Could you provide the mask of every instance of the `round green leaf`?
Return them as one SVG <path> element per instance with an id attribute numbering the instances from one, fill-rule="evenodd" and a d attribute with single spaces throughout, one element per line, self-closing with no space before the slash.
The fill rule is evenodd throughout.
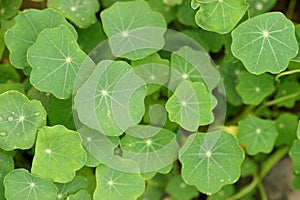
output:
<path id="1" fill-rule="evenodd" d="M 16 0 L 10 1 L 4 0 L 0 0 L 0 21 L 9 19 L 10 18 L 11 18 L 17 14 L 19 9 L 20 8 L 22 4 L 22 0 Z"/>
<path id="2" fill-rule="evenodd" d="M 106 135 L 113 136 L 121 135 L 126 129 L 139 123 L 144 113 L 144 99 L 146 92 L 145 84 L 143 80 L 133 72 L 132 67 L 123 61 L 114 61 L 104 60 L 99 63 L 89 79 L 79 89 L 75 98 L 75 107 L 77 110 L 80 121 L 89 127 L 94 129 Z"/>
<path id="3" fill-rule="evenodd" d="M 83 0 L 48 0 L 47 3 L 47 7 L 55 9 L 63 13 L 65 17 L 69 19 L 77 26 L 81 28 L 87 28 L 92 24 L 94 24 L 97 20 L 96 16 L 96 12 L 100 9 L 100 6 L 98 0 L 87 0 L 89 1 Z"/>
<path id="4" fill-rule="evenodd" d="M 263 13 L 273 8 L 276 4 L 278 0 L 250 0 L 249 2 L 248 0 L 249 6 L 249 10 L 250 16 L 255 16 Z"/>
<path id="5" fill-rule="evenodd" d="M 57 190 L 55 186 L 52 182 L 47 179 L 45 179 L 31 174 L 26 170 L 21 168 L 19 169 L 15 169 L 5 176 L 4 181 L 5 192 L 5 196 L 7 200 L 17 200 L 15 199 L 22 200 L 42 200 L 40 199 L 47 200 L 52 200 L 56 199 L 57 195 Z"/>
<path id="6" fill-rule="evenodd" d="M 247 20 L 238 26 L 232 33 L 232 54 L 242 61 L 248 71 L 254 74 L 261 74 L 265 72 L 278 73 L 286 69 L 290 60 L 297 55 L 298 50 L 298 46 L 295 34 L 295 29 L 293 23 L 280 12 L 273 12 L 260 15 Z"/>
<path id="7" fill-rule="evenodd" d="M 34 100 L 30 101 L 26 96 L 16 91 L 9 91 L 0 95 L 0 147 L 6 151 L 10 151 L 14 149 L 27 149 L 31 148 L 34 144 L 36 138 L 36 134 L 38 129 L 46 124 L 46 112 L 44 108 L 39 101 Z"/>
<path id="8" fill-rule="evenodd" d="M 179 124 L 185 129 L 191 131 L 196 131 L 200 125 L 206 125 L 212 122 L 214 118 L 212 110 L 215 104 L 216 100 L 207 90 L 206 86 L 201 82 L 191 83 L 187 81 L 182 81 L 176 89 L 174 93 L 168 100 L 166 104 L 166 110 L 168 111 L 170 120 Z"/>
<path id="9" fill-rule="evenodd" d="M 293 166 L 294 172 L 298 175 L 300 175 L 300 142 L 299 140 L 295 140 L 289 152 L 289 154 L 291 158 L 293 161 Z"/>
<path id="10" fill-rule="evenodd" d="M 211 194 L 219 191 L 224 185 L 231 184 L 237 181 L 240 175 L 240 167 L 244 159 L 244 154 L 242 150 L 239 146 L 235 137 L 228 133 L 215 131 L 216 132 L 205 133 L 197 133 L 190 136 L 180 151 L 180 155 L 179 159 L 182 164 L 182 177 L 185 182 L 190 185 L 195 185 L 200 192 Z"/>
<path id="11" fill-rule="evenodd" d="M 38 89 L 45 92 L 50 92 L 55 96 L 60 99 L 66 99 L 70 97 L 72 93 L 74 80 L 81 65 L 81 63 L 86 59 L 86 54 L 81 50 L 79 46 L 76 42 L 76 39 L 66 26 L 61 26 L 54 28 L 44 29 L 39 35 L 36 41 L 28 50 L 28 61 L 32 68 L 32 70 L 30 78 L 30 82 Z"/>
<path id="12" fill-rule="evenodd" d="M 291 146 L 291 145 L 296 137 L 296 133 L 297 129 L 298 119 L 297 115 L 296 115 L 289 113 L 282 113 L 275 121 L 276 127 L 279 134 L 275 142 L 275 143 L 277 146 L 285 144 Z"/>
<path id="13" fill-rule="evenodd" d="M 96 174 L 97 186 L 95 191 L 93 197 L 98 200 L 118 200 L 123 199 L 130 200 L 134 200 L 144 192 L 145 187 L 145 183 L 143 178 L 140 174 L 130 173 L 126 173 L 121 171 L 115 170 L 104 165 L 99 165 L 96 169 Z"/>
<path id="14" fill-rule="evenodd" d="M 90 194 L 89 195 L 88 191 L 84 190 L 81 190 L 76 193 L 69 196 L 68 196 L 67 200 L 92 200 L 92 198 Z"/>
<path id="15" fill-rule="evenodd" d="M 75 37 L 77 40 L 77 34 L 75 30 L 65 19 L 61 14 L 51 9 L 38 10 L 36 9 L 29 9 L 19 14 L 16 18 L 16 24 L 10 29 L 6 32 L 5 37 L 5 42 L 10 52 L 10 60 L 13 66 L 20 69 L 24 69 L 30 65 L 27 62 L 27 51 L 30 46 L 35 42 L 40 32 L 46 28 L 50 28 L 57 27 L 61 25 L 65 25 L 73 35 L 72 37 Z M 46 52 L 45 45 L 42 51 L 48 53 L 48 49 Z M 58 37 L 54 39 L 58 39 Z"/>
<path id="16" fill-rule="evenodd" d="M 131 159 L 135 161 L 139 164 L 141 172 L 147 172 L 158 171 L 158 170 L 168 166 L 176 160 L 178 154 L 179 146 L 177 143 L 176 138 L 174 133 L 166 129 L 159 128 L 154 126 L 138 125 L 137 126 L 130 128 L 126 130 L 126 135 L 122 139 L 120 143 L 122 151 L 122 155 L 124 158 Z"/>
<path id="17" fill-rule="evenodd" d="M 164 44 L 164 40 L 163 36 L 166 30 L 166 24 L 165 20 L 161 14 L 157 12 L 152 10 L 147 2 L 142 0 L 134 0 L 136 1 L 121 2 L 117 2 L 110 7 L 101 12 L 101 17 L 103 24 L 104 31 L 109 38 L 109 43 L 113 54 L 117 57 L 124 57 L 133 60 L 140 59 L 157 51 L 162 48 Z"/>
<path id="18" fill-rule="evenodd" d="M 228 33 L 234 28 L 244 15 L 248 8 L 248 4 L 243 0 L 204 0 L 206 1 L 200 0 L 191 0 L 195 3 L 201 8 L 197 12 L 195 16 L 195 20 L 198 26 L 206 30 L 216 32 L 222 34 Z"/>
<path id="19" fill-rule="evenodd" d="M 31 171 L 38 176 L 48 178 L 56 182 L 64 183 L 69 182 L 75 177 L 75 171 L 81 168 L 85 164 L 86 160 L 86 155 L 82 145 L 81 140 L 77 132 L 72 131 L 67 129 L 64 126 L 58 125 L 51 127 L 44 127 L 39 131 L 36 143 L 35 151 L 35 155 L 33 159 Z"/>
<path id="20" fill-rule="evenodd" d="M 273 121 L 269 120 L 261 119 L 253 115 L 251 115 L 246 118 L 240 121 L 239 124 L 238 139 L 239 143 L 243 144 L 244 145 L 246 150 L 249 155 L 254 155 L 260 153 L 270 153 L 274 147 L 274 143 L 278 134 L 277 130 Z"/>
<path id="21" fill-rule="evenodd" d="M 236 89 L 237 93 L 241 96 L 242 100 L 245 104 L 249 104 L 256 105 L 260 104 L 264 99 L 275 91 L 274 82 L 274 77 L 268 74 L 256 75 L 254 75 L 249 73 L 245 71 L 240 76 L 240 78 L 238 84 L 236 85 Z"/>
<path id="22" fill-rule="evenodd" d="M 174 177 L 167 183 L 166 187 L 166 191 L 170 196 L 172 200 L 190 200 L 199 195 L 199 193 L 197 189 L 195 187 L 187 185 L 183 180 L 181 176 L 179 175 L 178 175 Z"/>
<path id="23" fill-rule="evenodd" d="M 56 186 L 58 190 L 57 200 L 66 200 L 69 195 L 74 194 L 79 191 L 87 188 L 88 184 L 88 182 L 84 177 L 80 176 L 75 176 L 73 180 L 71 182 L 65 183 L 55 183 Z"/>

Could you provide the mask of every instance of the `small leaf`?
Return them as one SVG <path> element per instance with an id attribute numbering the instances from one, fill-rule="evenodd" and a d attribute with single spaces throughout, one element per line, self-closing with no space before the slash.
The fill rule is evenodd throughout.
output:
<path id="1" fill-rule="evenodd" d="M 300 87 L 298 82 L 296 81 L 284 81 L 280 83 L 277 93 L 275 97 L 275 99 L 282 98 L 282 97 L 290 95 L 298 92 L 299 90 L 300 92 Z M 279 107 L 283 106 L 287 108 L 293 108 L 295 104 L 296 101 L 300 99 L 300 95 L 299 95 L 292 98 L 288 98 L 288 99 L 277 103 L 276 105 Z"/>
<path id="2" fill-rule="evenodd" d="M 80 176 L 75 176 L 73 180 L 71 182 L 65 183 L 55 183 L 56 186 L 58 190 L 57 200 L 67 199 L 68 196 L 72 194 L 74 194 L 79 191 L 83 189 L 86 189 L 88 185 L 88 182 L 84 177 Z"/>
<path id="3" fill-rule="evenodd" d="M 248 8 L 248 4 L 243 0 L 204 0 L 206 1 L 200 0 L 192 0 L 192 3 L 197 3 L 200 7 L 198 11 L 195 16 L 195 18 L 197 25 L 206 30 L 215 32 L 223 34 L 230 32 L 238 23 L 244 15 Z"/>
<path id="4" fill-rule="evenodd" d="M 5 92 L 10 91 L 12 90 L 17 91 L 21 93 L 25 94 L 25 92 L 24 85 L 20 83 L 8 83 L 6 84 L 0 84 L 0 94 L 5 93 Z"/>
<path id="5" fill-rule="evenodd" d="M 242 99 L 245 104 L 257 105 L 261 103 L 264 99 L 275 91 L 274 82 L 274 77 L 269 74 L 256 75 L 250 74 L 251 73 L 245 71 L 240 75 L 240 79 L 237 85 L 236 84 L 236 89 L 237 93 L 241 96 Z"/>
<path id="6" fill-rule="evenodd" d="M 45 92 L 50 92 L 56 97 L 60 99 L 66 99 L 70 97 L 72 93 L 74 80 L 78 75 L 78 71 L 82 63 L 86 59 L 86 54 L 81 50 L 79 46 L 76 42 L 76 39 L 66 26 L 61 26 L 54 28 L 44 29 L 38 36 L 36 41 L 28 50 L 28 61 L 32 69 L 30 78 L 30 82 L 38 89 Z M 47 49 L 45 52 L 45 48 Z"/>
<path id="7" fill-rule="evenodd" d="M 289 155 L 293 161 L 293 166 L 294 172 L 298 175 L 300 175 L 300 142 L 299 140 L 295 140 L 291 148 L 290 147 Z"/>
<path id="8" fill-rule="evenodd" d="M 80 121 L 89 127 L 109 136 L 117 136 L 122 134 L 126 129 L 139 123 L 144 113 L 144 103 L 143 101 L 146 94 L 145 82 L 133 72 L 132 67 L 123 61 L 114 61 L 104 60 L 99 63 L 90 78 L 79 89 L 75 98 L 75 107 L 77 110 Z"/>
<path id="9" fill-rule="evenodd" d="M 185 82 L 180 83 L 176 89 L 174 93 L 168 100 L 166 104 L 166 110 L 168 111 L 170 120 L 179 124 L 185 129 L 191 131 L 196 131 L 199 125 L 206 125 L 212 122 L 214 118 L 212 111 L 215 104 L 216 100 L 207 90 L 206 86 L 201 82 L 191 83 L 187 81 L 183 81 Z"/>
<path id="10" fill-rule="evenodd" d="M 177 17 L 179 21 L 180 22 L 185 25 L 187 26 L 198 27 L 195 21 L 195 18 L 196 10 L 192 9 L 191 6 L 191 2 L 189 1 L 184 0 L 182 4 L 179 7 L 178 5 Z"/>
<path id="11" fill-rule="evenodd" d="M 231 184 L 237 181 L 240 175 L 240 167 L 244 159 L 244 154 L 242 150 L 239 146 L 235 137 L 223 131 L 222 132 L 214 131 L 216 132 L 205 133 L 197 133 L 189 136 L 186 142 L 180 151 L 180 155 L 179 159 L 182 164 L 182 168 L 181 172 L 183 180 L 190 185 L 195 185 L 200 192 L 207 193 L 214 193 L 219 191 L 224 185 Z"/>
<path id="12" fill-rule="evenodd" d="M 46 124 L 46 112 L 44 108 L 39 101 L 34 100 L 30 101 L 26 96 L 16 91 L 11 90 L 0 95 L 0 147 L 6 151 L 10 151 L 14 149 L 27 149 L 31 148 L 34 144 L 36 138 L 36 134 L 38 129 Z"/>
<path id="13" fill-rule="evenodd" d="M 161 200 L 164 194 L 164 193 L 163 189 L 159 187 L 154 185 L 148 184 L 145 191 L 142 195 L 142 196 L 139 197 L 138 200 Z"/>
<path id="14" fill-rule="evenodd" d="M 246 118 L 240 121 L 239 124 L 238 139 L 239 143 L 243 144 L 244 145 L 246 150 L 249 155 L 255 155 L 261 152 L 262 153 L 270 153 L 274 147 L 274 143 L 278 134 L 274 122 L 270 120 L 262 119 L 252 115 L 251 115 Z"/>
<path id="15" fill-rule="evenodd" d="M 252 1 L 248 1 L 249 5 L 249 12 L 251 17 L 258 15 L 270 10 L 271 9 L 275 6 L 278 1 L 279 0 L 250 0 Z"/>
<path id="16" fill-rule="evenodd" d="M 241 169 L 242 170 L 241 173 L 241 177 L 243 177 L 243 178 L 248 176 L 252 176 L 256 171 L 257 173 L 257 164 L 255 162 L 248 158 L 246 158 L 242 164 Z"/>
<path id="17" fill-rule="evenodd" d="M 211 199 L 222 200 L 226 200 L 231 196 L 235 194 L 234 187 L 233 185 L 227 185 L 225 186 L 219 191 L 218 192 L 211 195 Z"/>
<path id="18" fill-rule="evenodd" d="M 27 62 L 27 51 L 30 46 L 35 42 L 40 32 L 46 28 L 50 28 L 57 27 L 63 24 L 72 32 L 73 36 L 77 39 L 77 34 L 75 30 L 65 19 L 61 14 L 51 9 L 38 10 L 36 9 L 30 9 L 20 13 L 16 18 L 16 25 L 7 31 L 5 35 L 5 42 L 10 52 L 10 60 L 13 66 L 20 69 L 24 69 L 30 65 Z M 45 52 L 45 45 L 42 50 Z M 54 38 L 58 39 L 59 37 Z"/>
<path id="19" fill-rule="evenodd" d="M 67 200 L 92 200 L 92 198 L 90 194 L 85 190 L 81 190 L 76 193 L 69 196 L 68 196 Z"/>
<path id="20" fill-rule="evenodd" d="M 14 161 L 12 157 L 6 154 L 0 152 L 0 199 L 5 199 L 4 196 L 4 191 L 3 180 L 6 175 L 7 174 L 14 169 Z"/>
<path id="21" fill-rule="evenodd" d="M 55 186 L 52 182 L 47 179 L 45 179 L 31 174 L 26 170 L 21 168 L 19 169 L 15 169 L 5 176 L 4 181 L 5 193 L 5 197 L 9 200 L 17 200 L 15 199 L 22 200 L 42 200 L 40 199 L 47 200 L 52 200 L 56 199 L 57 195 L 57 190 Z"/>
<path id="22" fill-rule="evenodd" d="M 55 9 L 63 13 L 64 16 L 69 19 L 77 26 L 81 28 L 87 28 L 92 24 L 94 24 L 97 20 L 96 16 L 96 12 L 100 9 L 100 6 L 98 0 L 90 0 L 86 1 L 82 0 L 48 0 L 47 3 L 47 7 Z"/>
<path id="23" fill-rule="evenodd" d="M 18 11 L 22 4 L 22 0 L 16 0 L 10 1 L 4 0 L 0 0 L 0 21 L 9 19 L 15 16 L 18 12 Z"/>
<path id="24" fill-rule="evenodd" d="M 0 67 L 0 72 L 1 76 L 0 79 L 0 83 L 17 82 L 21 81 L 20 80 L 20 76 L 16 70 L 10 65 L 5 64 L 1 64 Z"/>
<path id="25" fill-rule="evenodd" d="M 33 159 L 31 171 L 38 176 L 48 178 L 56 182 L 62 183 L 66 183 L 71 181 L 75 176 L 75 171 L 81 168 L 85 164 L 86 160 L 86 155 L 81 143 L 80 137 L 76 132 L 69 130 L 64 127 L 60 125 L 58 125 L 51 127 L 44 127 L 39 131 L 36 143 L 35 151 L 35 155 Z"/>
<path id="26" fill-rule="evenodd" d="M 165 3 L 161 0 L 149 0 L 147 1 L 153 10 L 156 11 L 160 12 L 164 17 L 167 23 L 169 23 L 175 19 L 176 19 L 176 15 L 177 11 L 176 7 L 164 4 Z"/>
<path id="27" fill-rule="evenodd" d="M 123 2 L 117 2 L 105 10 L 100 14 L 103 24 L 104 31 L 109 38 L 109 43 L 113 53 L 117 57 L 122 57 L 127 58 L 133 60 L 142 58 L 146 56 L 154 53 L 163 47 L 164 43 L 164 39 L 163 36 L 166 30 L 166 23 L 162 15 L 156 11 L 152 11 L 149 5 L 146 1 L 138 0 L 133 1 Z"/>
<path id="28" fill-rule="evenodd" d="M 297 55 L 298 50 L 298 46 L 295 34 L 295 29 L 293 23 L 280 12 L 273 12 L 260 15 L 247 20 L 239 25 L 232 33 L 232 52 L 234 56 L 241 60 L 249 72 L 255 74 L 261 74 L 265 72 L 270 72 L 276 74 L 286 69 L 290 60 Z"/>
<path id="29" fill-rule="evenodd" d="M 290 113 L 282 113 L 275 121 L 276 127 L 279 134 L 277 138 L 276 139 L 275 143 L 277 146 L 286 144 L 287 145 L 291 146 L 294 140 L 295 138 L 296 140 L 296 136 L 298 120 L 298 116 Z"/>
<path id="30" fill-rule="evenodd" d="M 110 168 L 104 165 L 99 165 L 96 169 L 96 174 L 97 186 L 93 198 L 99 200 L 118 200 L 123 199 L 130 200 L 134 200 L 143 193 L 145 188 L 145 184 L 143 178 L 140 174 L 131 173 L 127 173 Z"/>

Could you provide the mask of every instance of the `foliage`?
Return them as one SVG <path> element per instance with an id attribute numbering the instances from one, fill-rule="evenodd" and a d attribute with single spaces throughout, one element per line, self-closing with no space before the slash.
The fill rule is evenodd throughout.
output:
<path id="1" fill-rule="evenodd" d="M 291 185 L 292 189 L 300 189 L 300 100 L 300 28 L 296 0 L 290 0 L 287 9 L 278 9 L 282 5 L 276 0 L 53 0 L 12 1 L 0 0 L 0 58 L 0 200 L 120 200 L 159 200 L 165 197 L 176 200 L 207 199 L 253 199 L 260 195 L 262 200 L 267 198 L 262 184 L 263 178 L 282 157 L 289 156 L 293 162 L 294 179 Z"/>

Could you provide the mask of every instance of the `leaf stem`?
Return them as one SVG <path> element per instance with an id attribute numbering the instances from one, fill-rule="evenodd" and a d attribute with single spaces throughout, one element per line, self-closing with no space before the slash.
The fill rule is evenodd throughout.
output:
<path id="1" fill-rule="evenodd" d="M 277 82 L 280 82 L 279 78 L 283 76 L 284 76 L 296 73 L 300 73 L 300 69 L 294 69 L 296 70 L 286 71 L 281 73 L 276 76 L 275 79 Z"/>
<path id="2" fill-rule="evenodd" d="M 267 195 L 264 187 L 262 183 L 261 182 L 260 180 L 257 186 L 258 189 L 260 193 L 261 199 L 262 200 L 268 200 L 267 197 Z"/>
<path id="3" fill-rule="evenodd" d="M 267 106 L 272 106 L 277 104 L 283 101 L 296 97 L 299 95 L 300 95 L 300 91 L 298 91 L 298 92 L 290 94 L 290 95 L 283 96 L 277 99 L 266 102 L 263 104 L 265 108 Z"/>
<path id="4" fill-rule="evenodd" d="M 297 0 L 290 0 L 286 14 L 287 18 L 292 19 L 293 15 L 297 2 Z"/>
<path id="5" fill-rule="evenodd" d="M 251 183 L 243 188 L 237 193 L 226 200 L 235 200 L 239 199 L 244 196 L 250 192 L 256 187 L 257 187 L 260 182 L 265 176 L 273 167 L 276 163 L 280 161 L 287 153 L 289 149 L 288 147 L 283 147 L 279 149 L 269 157 L 269 159 L 265 161 L 262 165 L 262 169 L 259 175 L 258 176 L 255 172 L 253 175 L 253 179 Z"/>

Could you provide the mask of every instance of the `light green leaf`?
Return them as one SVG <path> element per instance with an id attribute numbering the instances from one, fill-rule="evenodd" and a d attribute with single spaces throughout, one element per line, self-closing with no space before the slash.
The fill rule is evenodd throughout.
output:
<path id="1" fill-rule="evenodd" d="M 46 124 L 46 112 L 44 108 L 39 101 L 34 100 L 30 101 L 26 96 L 16 91 L 9 91 L 0 95 L 0 147 L 6 151 L 10 151 L 14 149 L 27 149 L 31 148 L 34 144 L 36 138 L 36 134 L 38 129 Z"/>
<path id="2" fill-rule="evenodd" d="M 39 131 L 36 143 L 35 151 L 35 155 L 33 159 L 31 171 L 32 173 L 42 177 L 48 178 L 56 182 L 62 183 L 66 183 L 71 181 L 75 176 L 75 171 L 81 168 L 85 164 L 86 160 L 86 155 L 84 150 L 78 133 L 67 129 L 64 126 L 58 125 L 51 127 L 44 127 Z"/>
<path id="3" fill-rule="evenodd" d="M 73 194 L 69 196 L 68 196 L 67 200 L 92 200 L 92 198 L 90 194 L 85 190 L 81 190 L 79 191 L 75 194 Z"/>
<path id="4" fill-rule="evenodd" d="M 251 17 L 261 14 L 273 8 L 276 4 L 278 0 L 248 0 L 249 6 L 249 12 Z"/>
<path id="5" fill-rule="evenodd" d="M 10 1 L 4 0 L 0 0 L 0 21 L 9 19 L 13 17 L 17 14 L 20 7 L 21 7 L 22 1 L 23 0 L 16 0 Z"/>
<path id="6" fill-rule="evenodd" d="M 86 59 L 86 55 L 80 48 L 76 41 L 71 31 L 65 26 L 61 26 L 54 28 L 44 29 L 39 35 L 36 41 L 28 50 L 28 61 L 32 69 L 30 78 L 30 82 L 38 89 L 45 92 L 50 92 L 55 96 L 60 99 L 66 99 L 70 97 L 72 93 L 74 80 L 81 65 L 81 63 Z"/>
<path id="7" fill-rule="evenodd" d="M 297 55 L 298 50 L 298 46 L 295 34 L 295 29 L 293 23 L 280 12 L 273 12 L 269 13 L 266 13 L 252 18 L 240 24 L 232 33 L 232 52 L 234 56 L 241 60 L 249 72 L 255 74 L 261 74 L 265 72 L 278 73 L 286 69 L 290 60 Z"/>
<path id="8" fill-rule="evenodd" d="M 71 182 L 65 183 L 55 183 L 56 186 L 58 190 L 57 200 L 66 200 L 69 195 L 74 194 L 79 191 L 83 189 L 86 189 L 88 185 L 88 182 L 84 177 L 80 176 L 75 176 L 73 180 Z"/>
<path id="9" fill-rule="evenodd" d="M 168 111 L 170 120 L 179 124 L 185 129 L 191 131 L 196 131 L 200 125 L 206 125 L 212 122 L 214 118 L 212 111 L 215 104 L 216 100 L 207 90 L 206 86 L 201 82 L 191 83 L 187 81 L 182 81 L 176 89 L 174 93 L 168 100 L 166 104 L 166 110 Z"/>
<path id="10" fill-rule="evenodd" d="M 96 17 L 96 13 L 100 8 L 100 6 L 98 0 L 87 0 L 89 1 L 83 0 L 48 0 L 47 3 L 47 7 L 55 9 L 63 13 L 64 16 L 69 19 L 77 26 L 81 28 L 87 28 L 92 24 L 96 23 L 97 19 Z"/>
<path id="11" fill-rule="evenodd" d="M 176 138 L 174 133 L 168 130 L 149 125 L 137 125 L 137 126 L 130 128 L 126 130 L 126 135 L 122 138 L 120 143 L 122 151 L 122 155 L 124 158 L 131 159 L 135 161 L 139 164 L 141 172 L 148 172 L 157 171 L 172 164 L 176 159 L 178 154 L 179 146 L 177 143 Z"/>
<path id="12" fill-rule="evenodd" d="M 22 200 L 42 200 L 40 199 L 47 200 L 52 200 L 56 199 L 57 194 L 57 190 L 55 186 L 50 180 L 46 179 L 30 174 L 27 170 L 20 168 L 21 169 L 16 169 L 7 174 L 4 179 L 5 195 L 6 199 L 9 200 L 17 200 L 15 199 Z"/>
<path id="13" fill-rule="evenodd" d="M 282 97 L 291 95 L 300 91 L 300 87 L 298 82 L 296 81 L 284 81 L 282 82 L 281 82 L 277 91 L 277 93 L 275 97 L 275 99 L 282 98 Z M 287 108 L 293 108 L 295 104 L 296 101 L 300 99 L 300 95 L 299 95 L 292 98 L 288 98 L 287 100 L 281 101 L 276 104 L 279 107 L 283 106 Z"/>
<path id="14" fill-rule="evenodd" d="M 295 140 L 291 148 L 290 147 L 289 155 L 293 161 L 293 166 L 294 172 L 298 175 L 300 175 L 300 142 L 299 140 Z"/>
<path id="15" fill-rule="evenodd" d="M 78 91 L 75 97 L 75 107 L 77 110 L 80 121 L 89 127 L 94 129 L 106 135 L 113 136 L 121 135 L 126 129 L 139 123 L 144 113 L 144 103 L 143 101 L 146 94 L 145 82 L 133 72 L 132 67 L 123 61 L 114 61 L 104 60 L 99 63 L 91 76 L 82 86 Z"/>
<path id="16" fill-rule="evenodd" d="M 174 90 L 181 82 L 185 80 L 189 80 L 192 82 L 202 82 L 205 84 L 209 91 L 212 91 L 218 84 L 220 80 L 220 75 L 211 62 L 211 59 L 208 53 L 203 51 L 196 51 L 189 47 L 186 46 L 171 54 L 171 74 L 170 81 L 168 87 L 169 89 Z"/>
<path id="17" fill-rule="evenodd" d="M 190 200 L 199 195 L 199 193 L 197 189 L 193 186 L 190 186 L 185 183 L 180 175 L 178 175 L 169 180 L 166 186 L 166 191 L 170 196 L 172 200 Z"/>
<path id="18" fill-rule="evenodd" d="M 237 142 L 236 138 L 230 134 L 223 132 L 214 131 L 216 132 L 205 133 L 197 133 L 189 136 L 186 142 L 180 151 L 180 155 L 179 159 L 182 164 L 182 177 L 185 182 L 190 185 L 195 185 L 199 191 L 207 194 L 218 192 L 224 185 L 231 184 L 237 181 L 240 175 L 240 167 L 244 159 L 244 154 Z"/>
<path id="19" fill-rule="evenodd" d="M 117 2 L 110 7 L 101 12 L 101 17 L 103 24 L 104 31 L 109 38 L 109 43 L 113 53 L 117 57 L 122 57 L 127 58 L 133 60 L 142 58 L 146 56 L 154 53 L 163 47 L 164 43 L 164 39 L 163 36 L 166 30 L 166 23 L 162 15 L 156 11 L 152 11 L 149 5 L 146 1 L 140 0 L 134 0 L 136 1 L 121 2 Z"/>
<path id="20" fill-rule="evenodd" d="M 176 7 L 174 7 L 169 5 L 163 4 L 165 3 L 161 0 L 149 0 L 147 1 L 153 10 L 156 11 L 160 12 L 164 17 L 167 23 L 169 23 L 175 19 L 176 19 L 176 15 L 177 11 Z"/>
<path id="21" fill-rule="evenodd" d="M 219 1 L 213 0 L 192 0 L 192 4 L 196 4 L 200 7 L 195 16 L 195 20 L 198 26 L 206 30 L 216 32 L 222 34 L 229 33 L 238 23 L 244 15 L 248 8 L 248 4 L 243 0 L 217 0 Z"/>
<path id="22" fill-rule="evenodd" d="M 298 116 L 291 113 L 282 113 L 275 121 L 276 127 L 279 134 L 275 142 L 275 143 L 277 146 L 285 144 L 291 146 L 294 140 L 295 138 L 296 140 L 296 136 L 298 120 Z"/>
<path id="23" fill-rule="evenodd" d="M 7 174 L 12 170 L 14 169 L 14 161 L 12 157 L 6 154 L 0 152 L 0 199 L 5 199 L 4 196 L 4 191 L 3 180 L 6 175 Z"/>
<path id="24" fill-rule="evenodd" d="M 145 188 L 145 184 L 143 178 L 140 174 L 130 173 L 126 173 L 121 171 L 115 170 L 104 165 L 99 165 L 96 169 L 96 174 L 97 186 L 94 195 L 93 194 L 94 199 L 101 200 L 118 200 L 123 199 L 130 200 L 134 200 L 143 193 Z"/>
<path id="25" fill-rule="evenodd" d="M 5 37 L 5 42 L 10 52 L 10 60 L 13 66 L 20 69 L 24 69 L 30 65 L 27 62 L 27 51 L 30 46 L 35 42 L 40 32 L 46 28 L 50 28 L 57 27 L 61 25 L 65 25 L 77 40 L 77 34 L 75 30 L 65 19 L 61 14 L 51 9 L 38 10 L 36 9 L 30 9 L 20 13 L 16 18 L 16 24 L 10 29 L 6 32 Z M 42 51 L 45 52 L 45 46 Z"/>
<path id="26" fill-rule="evenodd" d="M 246 118 L 242 120 L 239 122 L 238 141 L 245 146 L 246 152 L 250 155 L 255 155 L 261 152 L 262 153 L 270 153 L 274 147 L 274 143 L 278 134 L 277 130 L 276 129 L 275 124 L 272 120 L 261 119 L 253 115 L 251 115 Z"/>

